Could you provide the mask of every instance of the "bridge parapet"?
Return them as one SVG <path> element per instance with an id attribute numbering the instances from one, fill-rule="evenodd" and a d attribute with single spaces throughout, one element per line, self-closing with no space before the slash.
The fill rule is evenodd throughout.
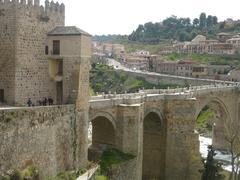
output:
<path id="1" fill-rule="evenodd" d="M 167 89 L 154 89 L 142 90 L 139 92 L 150 94 L 172 94 L 184 92 L 194 91 L 213 90 L 217 90 L 233 88 L 238 88 L 240 87 L 236 84 L 217 84 L 215 85 L 209 85 L 197 86 L 193 86 L 181 88 Z"/>
<path id="2" fill-rule="evenodd" d="M 193 98 L 199 95 L 212 92 L 227 91 L 239 88 L 239 85 L 235 84 L 216 84 L 214 85 L 196 86 L 192 86 L 183 88 L 167 89 L 156 89 L 144 90 L 140 90 L 139 93 L 119 94 L 105 94 L 98 96 L 92 96 L 90 100 L 91 105 L 95 107 L 100 107 L 113 106 L 121 104 L 134 104 L 141 103 L 145 101 L 148 101 L 164 99 L 169 99 L 173 98 L 178 99 L 184 99 Z"/>

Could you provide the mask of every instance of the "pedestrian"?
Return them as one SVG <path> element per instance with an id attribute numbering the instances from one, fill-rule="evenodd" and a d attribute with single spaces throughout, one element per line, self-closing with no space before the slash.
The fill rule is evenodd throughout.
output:
<path id="1" fill-rule="evenodd" d="M 46 97 L 45 96 L 44 101 L 45 106 L 49 105 L 47 103 L 48 101 Z"/>
<path id="2" fill-rule="evenodd" d="M 38 102 L 40 107 L 41 105 L 42 107 L 42 101 L 40 100 Z"/>
<path id="3" fill-rule="evenodd" d="M 45 97 L 42 102 L 42 105 L 45 106 L 47 105 L 47 98 Z"/>
<path id="4" fill-rule="evenodd" d="M 53 100 L 50 96 L 48 99 L 48 103 L 49 105 L 53 105 Z"/>
<path id="5" fill-rule="evenodd" d="M 32 103 L 31 98 L 28 98 L 28 99 L 27 103 L 28 107 L 32 106 Z"/>

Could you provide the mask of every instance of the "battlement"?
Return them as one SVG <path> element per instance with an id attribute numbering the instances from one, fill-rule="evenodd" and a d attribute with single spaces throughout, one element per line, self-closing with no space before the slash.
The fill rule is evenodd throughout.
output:
<path id="1" fill-rule="evenodd" d="M 46 12 L 54 12 L 58 13 L 65 14 L 65 6 L 62 2 L 60 5 L 57 1 L 56 3 L 52 1 L 50 2 L 47 0 L 45 2 L 45 7 L 40 5 L 40 0 L 0 0 L 0 8 L 8 8 L 14 6 L 12 5 L 25 8 L 23 7 L 29 7 L 38 8 L 42 11 Z"/>

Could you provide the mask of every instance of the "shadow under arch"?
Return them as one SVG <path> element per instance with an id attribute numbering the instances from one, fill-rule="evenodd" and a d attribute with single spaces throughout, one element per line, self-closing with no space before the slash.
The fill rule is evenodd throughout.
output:
<path id="1" fill-rule="evenodd" d="M 165 123 L 163 122 L 164 118 L 160 110 L 156 108 L 150 108 L 152 109 L 147 109 L 144 113 L 144 118 L 146 118 L 150 113 L 154 113 L 157 114 L 160 119 L 162 123 Z M 165 124 L 163 124 L 161 124 L 163 125 Z"/>
<path id="2" fill-rule="evenodd" d="M 211 132 L 207 133 L 209 137 L 210 134 L 212 138 L 212 145 L 217 149 L 227 149 L 229 145 L 226 139 L 227 139 L 231 132 L 230 129 L 231 121 L 231 117 L 229 112 L 228 109 L 223 101 L 217 97 L 213 97 L 208 99 L 203 103 L 200 106 L 197 110 L 195 116 L 196 124 L 199 117 L 202 118 L 199 116 L 204 116 L 204 114 L 207 110 L 212 115 L 206 119 L 208 122 L 203 122 L 209 125 L 207 127 L 211 126 Z"/>
<path id="3" fill-rule="evenodd" d="M 90 122 L 91 122 L 98 117 L 104 117 L 110 121 L 114 128 L 115 131 L 116 129 L 116 125 L 114 117 L 110 114 L 110 113 L 101 111 L 99 112 L 98 112 L 95 114 L 89 117 L 91 118 L 89 118 Z"/>
<path id="4" fill-rule="evenodd" d="M 165 173 L 164 175 L 165 169 L 165 165 L 166 143 L 166 130 L 164 127 L 163 121 L 163 117 L 159 111 L 155 109 L 151 109 L 153 110 L 146 111 L 143 123 L 143 150 L 142 171 L 142 180 L 156 179 L 160 180 L 164 179 Z"/>
<path id="5" fill-rule="evenodd" d="M 113 117 L 109 114 L 104 112 L 99 112 L 101 113 L 98 113 L 92 117 L 90 119 L 91 124 L 92 128 L 92 137 L 91 135 L 92 140 L 88 150 L 88 159 L 90 160 L 97 161 L 100 157 L 103 152 L 107 149 L 115 148 L 116 146 L 116 125 L 115 125 Z"/>
<path id="6" fill-rule="evenodd" d="M 228 109 L 223 101 L 217 97 L 211 97 L 213 98 L 209 98 L 207 101 L 200 105 L 200 108 L 199 106 L 195 114 L 195 118 L 196 120 L 199 114 L 205 106 L 209 105 L 211 103 L 215 103 L 219 105 L 224 111 L 226 114 L 228 118 L 228 120 L 231 120 L 230 114 L 228 110 Z"/>

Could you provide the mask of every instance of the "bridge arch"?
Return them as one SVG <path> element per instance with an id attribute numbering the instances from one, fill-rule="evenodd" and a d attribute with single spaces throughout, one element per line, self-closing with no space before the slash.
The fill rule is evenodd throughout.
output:
<path id="1" fill-rule="evenodd" d="M 116 123 L 114 116 L 107 112 L 101 111 L 96 113 L 95 112 L 92 116 L 91 115 L 89 119 L 90 121 L 91 122 L 98 117 L 104 117 L 109 120 L 112 124 L 114 128 L 115 131 L 116 129 L 116 125 L 115 121 Z"/>
<path id="2" fill-rule="evenodd" d="M 227 141 L 226 140 L 232 132 L 231 131 L 231 117 L 228 109 L 225 103 L 218 97 L 209 97 L 211 98 L 207 98 L 201 102 L 201 99 L 198 106 L 195 116 L 196 121 L 200 116 L 204 116 L 203 114 L 207 112 L 210 113 L 209 117 L 207 118 L 208 122 L 208 127 L 210 127 L 211 131 L 210 133 L 212 138 L 212 144 L 215 148 L 220 149 L 227 149 L 229 145 Z"/>
<path id="3" fill-rule="evenodd" d="M 163 117 L 161 113 L 158 109 L 152 109 L 145 111 L 145 116 L 143 122 L 143 150 L 142 171 L 142 180 L 155 179 L 164 179 L 165 166 L 166 138 L 166 129 L 164 128 Z"/>
<path id="4" fill-rule="evenodd" d="M 116 146 L 116 126 L 115 121 L 112 115 L 108 113 L 104 112 L 99 112 L 90 117 L 90 119 L 89 126 L 91 130 L 90 139 L 91 142 L 89 146 L 88 153 L 88 159 L 93 161 L 98 160 L 103 152 L 107 149 L 115 148 Z"/>
<path id="5" fill-rule="evenodd" d="M 160 110 L 156 108 L 151 108 L 146 110 L 145 109 L 144 115 L 144 119 L 151 113 L 156 113 L 154 114 L 158 115 L 158 116 L 160 119 L 163 126 L 163 119 L 164 119 L 162 114 Z"/>
<path id="6" fill-rule="evenodd" d="M 227 107 L 223 101 L 218 97 L 210 97 L 212 98 L 208 98 L 204 101 L 199 100 L 199 107 L 197 107 L 197 110 L 195 114 L 195 120 L 199 114 L 204 107 L 211 103 L 215 103 L 217 104 L 222 108 L 229 118 L 230 121 L 231 119 L 230 114 Z"/>

